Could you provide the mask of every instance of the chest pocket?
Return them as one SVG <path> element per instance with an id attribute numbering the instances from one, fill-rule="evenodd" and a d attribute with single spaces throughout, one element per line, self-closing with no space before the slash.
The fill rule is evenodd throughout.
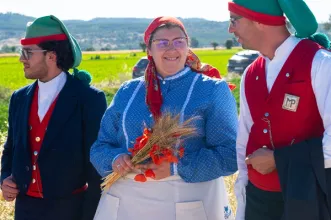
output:
<path id="1" fill-rule="evenodd" d="M 285 84 L 283 96 L 282 107 L 284 109 L 292 112 L 296 112 L 301 109 L 305 109 L 304 105 L 306 105 L 308 100 L 306 99 L 310 96 L 307 97 L 308 92 L 311 90 L 311 85 L 305 81 L 297 81 L 293 82 L 290 82 Z"/>

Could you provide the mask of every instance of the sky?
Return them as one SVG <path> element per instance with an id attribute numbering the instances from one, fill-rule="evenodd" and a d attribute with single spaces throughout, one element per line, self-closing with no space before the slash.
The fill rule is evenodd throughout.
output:
<path id="1" fill-rule="evenodd" d="M 46 1 L 48 0 L 1 0 L 0 9 L 0 13 L 11 12 L 23 14 L 28 16 L 37 17 L 52 14 L 63 20 L 73 19 L 88 20 L 98 17 L 110 18 L 119 17 L 153 18 L 164 15 L 186 18 L 203 18 L 208 20 L 221 21 L 228 20 L 229 14 L 227 7 L 228 0 L 201 0 L 203 1 L 193 0 L 188 1 L 180 0 L 162 0 L 164 1 L 149 0 L 66 0 Z M 324 22 L 328 20 L 331 13 L 331 0 L 306 0 L 307 5 L 309 6 L 315 15 L 318 22 Z"/>

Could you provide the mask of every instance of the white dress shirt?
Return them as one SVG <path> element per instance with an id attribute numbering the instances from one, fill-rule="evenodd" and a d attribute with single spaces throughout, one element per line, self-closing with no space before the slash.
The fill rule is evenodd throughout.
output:
<path id="1" fill-rule="evenodd" d="M 57 96 L 64 86 L 67 78 L 66 73 L 62 72 L 57 76 L 50 81 L 44 83 L 38 80 L 39 91 L 38 92 L 38 112 L 39 120 L 42 121 L 46 114 L 49 108 Z"/>
<path id="2" fill-rule="evenodd" d="M 331 168 L 331 52 L 324 50 L 319 50 L 315 55 L 313 60 L 311 72 L 312 86 L 316 99 L 319 112 L 323 121 L 324 128 L 325 130 L 323 138 L 323 149 L 325 161 L 325 168 Z M 245 78 L 248 67 L 245 71 L 242 77 L 240 91 L 240 109 L 239 124 L 237 142 L 237 159 L 239 174 L 235 186 L 235 192 L 238 204 L 237 209 L 236 220 L 245 220 L 246 189 L 245 188 L 248 182 L 247 167 L 245 163 L 247 142 L 253 122 L 245 95 Z M 300 41 L 301 40 L 293 36 L 291 36 L 279 46 L 275 52 L 275 57 L 271 60 L 264 56 L 266 63 L 265 67 L 266 69 L 266 80 L 269 93 L 281 69 L 291 53 Z"/>

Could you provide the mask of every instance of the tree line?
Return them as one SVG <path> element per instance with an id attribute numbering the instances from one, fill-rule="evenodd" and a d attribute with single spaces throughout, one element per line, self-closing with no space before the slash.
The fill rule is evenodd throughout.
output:
<path id="1" fill-rule="evenodd" d="M 235 38 L 233 38 L 225 40 L 225 42 L 221 43 L 218 41 L 212 41 L 210 42 L 210 46 L 216 51 L 218 47 L 223 46 L 227 49 L 230 49 L 235 46 L 240 46 L 236 40 Z M 10 46 L 5 44 L 1 47 L 0 52 L 1 53 L 16 53 L 20 50 L 18 46 Z M 322 25 L 322 29 L 324 29 L 329 37 L 331 37 L 331 16 L 330 14 L 329 20 Z M 193 48 L 198 48 L 201 46 L 197 37 L 192 37 L 190 40 L 190 47 Z M 141 42 L 140 41 L 139 46 L 142 50 L 144 53 L 146 50 L 146 45 L 143 43 L 145 42 Z M 101 47 L 100 50 L 105 51 L 111 50 L 114 49 L 109 46 L 104 46 L 106 47 Z M 89 46 L 84 49 L 86 51 L 93 51 L 97 50 L 92 46 Z M 294 28 L 288 22 L 288 26 L 289 30 L 290 29 Z"/>

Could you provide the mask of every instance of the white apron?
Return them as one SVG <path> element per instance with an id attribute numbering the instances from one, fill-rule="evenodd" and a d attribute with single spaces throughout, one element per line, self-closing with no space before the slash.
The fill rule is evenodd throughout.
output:
<path id="1" fill-rule="evenodd" d="M 225 188 L 223 177 L 208 182 L 192 183 L 186 183 L 178 176 L 169 177 L 158 181 L 148 178 L 148 181 L 144 183 L 133 181 L 135 174 L 129 174 L 126 178 L 122 178 L 115 183 L 111 187 L 108 192 L 103 193 L 101 198 L 95 215 L 94 220 L 230 220 L 234 219 L 228 200 L 227 192 Z"/>

